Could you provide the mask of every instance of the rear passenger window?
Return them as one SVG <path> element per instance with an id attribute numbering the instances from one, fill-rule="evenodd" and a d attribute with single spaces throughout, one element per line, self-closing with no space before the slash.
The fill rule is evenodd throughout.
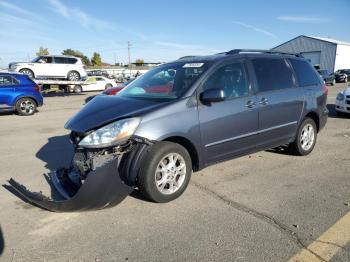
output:
<path id="1" fill-rule="evenodd" d="M 270 91 L 274 90 L 285 89 L 294 87 L 293 75 L 285 60 L 278 58 L 279 59 L 273 58 L 256 58 L 252 60 L 252 61 L 256 75 L 258 84 L 259 91 L 262 92 Z"/>
<path id="2" fill-rule="evenodd" d="M 77 59 L 73 58 L 66 58 L 66 63 L 69 64 L 75 64 L 77 61 Z"/>
<path id="3" fill-rule="evenodd" d="M 219 88 L 223 89 L 225 93 L 228 98 L 235 98 L 247 96 L 249 93 L 249 87 L 246 75 L 245 68 L 243 63 L 236 63 L 238 62 L 226 65 L 219 68 L 211 75 L 209 77 L 206 81 L 203 86 L 203 90 L 213 89 L 215 88 Z"/>
<path id="4" fill-rule="evenodd" d="M 0 86 L 6 86 L 11 85 L 13 84 L 12 79 L 12 77 L 10 76 L 0 76 Z"/>
<path id="5" fill-rule="evenodd" d="M 55 57 L 55 63 L 60 64 L 65 64 L 66 62 L 65 63 L 65 58 L 63 57 Z"/>
<path id="6" fill-rule="evenodd" d="M 303 60 L 295 59 L 289 59 L 294 70 L 299 84 L 299 86 L 309 86 L 316 85 L 320 83 L 320 81 L 318 77 L 309 62 Z"/>

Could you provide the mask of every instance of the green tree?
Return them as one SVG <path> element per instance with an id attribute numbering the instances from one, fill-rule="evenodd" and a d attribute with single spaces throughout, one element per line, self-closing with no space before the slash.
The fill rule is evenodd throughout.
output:
<path id="1" fill-rule="evenodd" d="M 144 60 L 142 59 L 138 59 L 135 61 L 136 65 L 140 65 L 140 66 L 144 64 Z"/>
<path id="2" fill-rule="evenodd" d="M 81 52 L 77 50 L 69 49 L 69 48 L 64 50 L 63 49 L 62 54 L 65 55 L 73 56 L 81 58 L 84 65 L 89 65 L 91 64 L 89 58 Z"/>
<path id="3" fill-rule="evenodd" d="M 96 66 L 100 66 L 102 63 L 101 57 L 99 53 L 95 52 L 94 52 L 92 57 L 91 60 L 92 64 Z"/>
<path id="4" fill-rule="evenodd" d="M 39 56 L 49 55 L 49 53 L 48 48 L 40 47 L 38 51 L 37 53 L 36 51 L 36 55 Z"/>

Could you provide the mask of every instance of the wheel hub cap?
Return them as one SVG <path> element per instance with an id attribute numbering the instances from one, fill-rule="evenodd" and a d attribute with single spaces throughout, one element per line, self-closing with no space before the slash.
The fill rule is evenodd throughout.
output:
<path id="1" fill-rule="evenodd" d="M 302 130 L 301 135 L 300 141 L 302 149 L 306 151 L 310 149 L 313 146 L 315 138 L 315 132 L 313 126 L 310 124 L 308 124 L 304 126 Z"/>
<path id="2" fill-rule="evenodd" d="M 185 180 L 186 172 L 186 164 L 182 156 L 176 153 L 171 153 L 162 158 L 160 162 L 158 163 L 155 174 L 155 181 L 157 189 L 163 194 L 172 194 L 179 190 L 183 184 Z"/>
<path id="3" fill-rule="evenodd" d="M 20 110 L 25 113 L 29 113 L 29 114 L 33 113 L 34 109 L 34 104 L 30 101 L 23 101 L 20 105 Z"/>

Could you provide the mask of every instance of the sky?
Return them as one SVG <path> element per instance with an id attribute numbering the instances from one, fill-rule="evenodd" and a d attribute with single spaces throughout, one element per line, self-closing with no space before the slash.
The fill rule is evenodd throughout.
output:
<path id="1" fill-rule="evenodd" d="M 169 1 L 151 0 L 107 1 L 77 0 L 73 1 L 63 0 L 0 0 L 0 67 L 6 67 L 9 62 L 33 59 L 40 46 L 48 48 L 50 54 L 59 54 L 66 48 L 76 49 L 91 57 L 95 51 L 100 53 L 103 61 L 109 63 L 119 62 L 127 63 L 128 59 L 127 41 L 131 43 L 131 61 L 142 59 L 147 62 L 167 62 L 186 55 L 201 55 L 212 54 L 238 48 L 248 48 L 269 49 L 300 35 L 307 35 L 323 37 L 331 37 L 338 40 L 350 42 L 350 0 L 295 0 L 291 1 L 247 0 L 242 1 L 226 0 L 177 0 Z"/>

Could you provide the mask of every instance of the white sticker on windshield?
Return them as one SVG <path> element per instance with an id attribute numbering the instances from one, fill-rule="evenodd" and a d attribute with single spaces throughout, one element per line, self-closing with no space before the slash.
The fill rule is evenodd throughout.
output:
<path id="1" fill-rule="evenodd" d="M 185 68 L 198 68 L 203 66 L 205 64 L 203 63 L 187 63 L 182 67 Z"/>

